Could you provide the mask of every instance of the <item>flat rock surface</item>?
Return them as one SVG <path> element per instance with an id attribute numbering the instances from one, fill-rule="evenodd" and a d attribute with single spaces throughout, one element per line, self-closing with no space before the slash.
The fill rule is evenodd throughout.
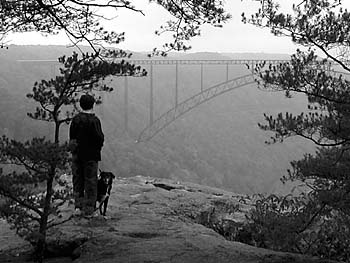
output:
<path id="1" fill-rule="evenodd" d="M 49 239 L 52 255 L 61 252 L 61 261 L 56 258 L 48 259 L 47 262 L 67 262 L 72 261 L 67 256 L 73 253 L 76 262 L 86 263 L 93 262 L 103 263 L 128 262 L 160 263 L 167 262 L 176 263 L 233 262 L 237 263 L 294 262 L 323 262 L 316 259 L 312 259 L 293 254 L 276 252 L 259 248 L 236 242 L 229 241 L 211 229 L 196 222 L 196 218 L 204 211 L 208 210 L 213 204 L 222 202 L 235 204 L 239 204 L 240 197 L 223 190 L 187 183 L 180 183 L 168 180 L 149 178 L 139 176 L 131 178 L 117 178 L 114 183 L 107 213 L 107 219 L 101 216 L 90 219 L 75 217 L 51 230 Z M 239 221 L 244 218 L 244 212 L 249 209 L 246 205 L 240 205 L 241 211 L 231 214 L 231 220 Z M 66 207 L 62 219 L 69 218 L 72 212 L 72 207 Z M 10 260 L 5 262 L 16 262 Z"/>

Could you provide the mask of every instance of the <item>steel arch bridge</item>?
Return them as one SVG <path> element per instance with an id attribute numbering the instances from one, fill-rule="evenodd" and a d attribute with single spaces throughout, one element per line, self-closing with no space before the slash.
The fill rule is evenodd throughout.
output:
<path id="1" fill-rule="evenodd" d="M 250 74 L 227 81 L 206 89 L 185 100 L 179 104 L 162 115 L 142 131 L 141 132 L 136 142 L 144 142 L 152 139 L 155 135 L 161 131 L 174 121 L 194 108 L 220 95 L 243 86 L 251 84 L 255 82 L 254 75 Z"/>
<path id="2" fill-rule="evenodd" d="M 151 139 L 161 131 L 177 119 L 198 106 L 218 96 L 241 87 L 255 83 L 253 68 L 256 64 L 265 63 L 264 65 L 277 64 L 289 61 L 287 60 L 250 60 L 246 59 L 232 60 L 177 60 L 169 59 L 156 60 L 153 59 L 149 60 L 129 60 L 128 62 L 138 65 L 149 65 L 150 82 L 150 118 L 149 125 L 141 131 L 135 143 L 145 142 Z M 170 65 L 174 64 L 176 67 L 175 102 L 175 106 L 154 120 L 153 115 L 153 65 Z M 178 82 L 177 78 L 178 72 L 178 65 L 201 65 L 201 90 L 196 94 L 188 98 L 181 102 L 178 102 L 178 87 L 177 89 Z M 226 65 L 226 81 L 205 89 L 203 89 L 203 65 Z M 248 65 L 251 69 L 251 73 L 246 75 L 229 80 L 229 65 Z M 127 94 L 127 86 L 125 86 L 125 94 Z M 125 117 L 126 123 L 127 121 L 127 117 Z"/>
<path id="3" fill-rule="evenodd" d="M 185 100 L 179 103 L 177 97 L 178 92 L 176 86 L 175 99 L 175 106 L 163 114 L 155 120 L 153 120 L 153 104 L 151 101 L 150 110 L 150 124 L 142 130 L 137 139 L 136 143 L 148 141 L 178 118 L 200 105 L 218 96 L 241 87 L 255 83 L 255 75 L 253 70 L 255 65 L 263 63 L 268 66 L 268 65 L 288 62 L 291 60 L 246 60 L 244 59 L 240 60 L 133 60 L 132 63 L 139 64 L 150 64 L 151 82 L 151 94 L 153 93 L 152 88 L 152 65 L 176 64 L 176 76 L 178 71 L 177 66 L 180 64 L 197 64 L 201 65 L 201 82 L 202 84 L 203 65 L 210 65 L 217 64 L 226 65 L 226 81 L 208 88 L 206 89 L 201 88 L 200 92 Z M 228 67 L 230 65 L 246 65 L 250 66 L 251 73 L 234 79 L 229 80 Z M 330 71 L 330 65 L 328 65 L 326 70 Z M 342 72 L 333 71 L 333 73 L 338 73 L 342 74 Z"/>
<path id="4" fill-rule="evenodd" d="M 263 63 L 266 65 L 283 63 L 289 60 L 257 60 L 243 59 L 221 60 L 188 60 L 166 59 L 152 59 L 148 60 L 125 60 L 136 65 L 149 65 L 150 85 L 149 125 L 141 131 L 135 143 L 145 142 L 151 139 L 161 131 L 177 119 L 198 106 L 222 94 L 247 85 L 255 83 L 254 74 L 253 69 L 255 65 Z M 175 74 L 176 78 L 175 85 L 175 106 L 163 114 L 158 118 L 154 120 L 153 115 L 154 108 L 153 101 L 153 65 L 175 65 Z M 191 97 L 186 99 L 182 102 L 178 102 L 178 65 L 200 65 L 201 91 Z M 203 65 L 226 65 L 226 81 L 205 89 L 203 87 Z M 229 80 L 229 65 L 249 65 L 251 73 L 249 74 Z M 125 114 L 125 126 L 127 130 L 128 115 L 127 110 L 128 106 L 127 99 L 128 94 L 127 79 L 125 79 Z"/>

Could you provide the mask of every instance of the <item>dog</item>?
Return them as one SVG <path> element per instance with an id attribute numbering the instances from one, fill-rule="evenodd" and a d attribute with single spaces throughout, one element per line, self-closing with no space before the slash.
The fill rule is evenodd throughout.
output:
<path id="1" fill-rule="evenodd" d="M 113 179 L 115 179 L 115 175 L 111 172 L 100 171 L 100 174 L 98 179 L 97 188 L 97 201 L 99 204 L 97 209 L 99 209 L 100 213 L 102 216 L 106 216 L 106 212 L 110 194 L 111 194 Z"/>

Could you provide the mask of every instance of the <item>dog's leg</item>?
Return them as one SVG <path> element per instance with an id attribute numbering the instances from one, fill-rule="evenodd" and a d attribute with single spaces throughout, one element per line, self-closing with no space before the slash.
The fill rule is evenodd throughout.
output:
<path id="1" fill-rule="evenodd" d="M 103 209 L 103 214 L 101 215 L 105 216 L 106 214 L 107 207 L 109 199 L 109 196 L 106 196 L 105 201 L 104 199 L 103 206 L 104 206 Z"/>
<path id="2" fill-rule="evenodd" d="M 99 206 L 100 215 L 103 215 L 102 207 L 103 203 L 102 202 Z"/>
<path id="3" fill-rule="evenodd" d="M 95 210 L 99 210 L 100 214 L 103 215 L 102 207 L 103 207 L 104 202 L 106 198 L 106 196 L 103 196 L 99 202 L 98 200 L 98 208 Z"/>

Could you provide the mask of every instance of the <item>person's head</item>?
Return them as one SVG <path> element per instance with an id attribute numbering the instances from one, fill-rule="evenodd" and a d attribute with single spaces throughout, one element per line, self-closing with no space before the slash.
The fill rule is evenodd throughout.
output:
<path id="1" fill-rule="evenodd" d="M 94 97 L 88 94 L 85 94 L 81 96 L 80 99 L 79 104 L 80 102 L 80 107 L 84 110 L 89 110 L 93 109 L 93 108 L 95 101 Z"/>

